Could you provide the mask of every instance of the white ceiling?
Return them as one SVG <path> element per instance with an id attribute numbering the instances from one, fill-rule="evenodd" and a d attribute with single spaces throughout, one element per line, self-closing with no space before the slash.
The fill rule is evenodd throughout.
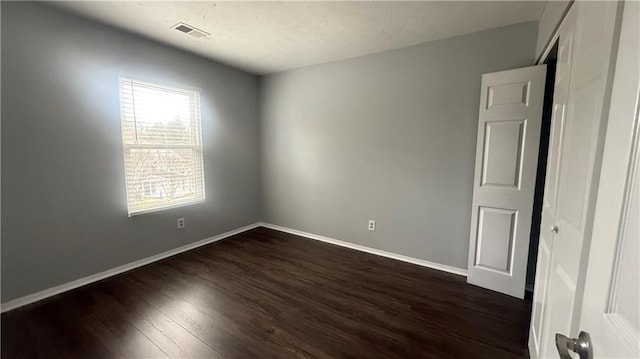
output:
<path id="1" fill-rule="evenodd" d="M 394 49 L 501 26 L 539 19 L 545 5 L 543 1 L 500 1 L 402 2 L 398 1 L 384 2 L 371 1 L 361 2 L 265 2 L 206 2 L 184 1 L 159 2 L 107 1 L 69 1 L 54 3 L 59 7 L 201 55 L 256 74 L 265 74 Z M 170 28 L 178 22 L 183 22 L 210 33 L 211 37 L 198 39 Z"/>

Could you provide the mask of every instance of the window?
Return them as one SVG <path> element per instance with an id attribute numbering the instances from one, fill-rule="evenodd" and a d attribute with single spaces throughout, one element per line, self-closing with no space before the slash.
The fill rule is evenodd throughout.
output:
<path id="1" fill-rule="evenodd" d="M 129 216 L 142 213 L 199 202 L 205 199 L 203 168 L 203 160 L 199 92 L 167 87 L 120 77 L 120 94 L 121 116 L 128 212 Z"/>

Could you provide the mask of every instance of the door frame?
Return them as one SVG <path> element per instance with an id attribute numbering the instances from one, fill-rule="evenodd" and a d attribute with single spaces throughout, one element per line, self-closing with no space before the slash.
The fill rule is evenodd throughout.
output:
<path id="1" fill-rule="evenodd" d="M 566 17 L 575 3 L 575 0 L 571 0 L 567 6 L 558 21 L 555 25 L 551 35 L 544 49 L 536 61 L 536 65 L 540 65 L 545 64 L 546 61 L 553 48 L 558 41 L 560 30 L 561 25 L 565 20 Z"/>

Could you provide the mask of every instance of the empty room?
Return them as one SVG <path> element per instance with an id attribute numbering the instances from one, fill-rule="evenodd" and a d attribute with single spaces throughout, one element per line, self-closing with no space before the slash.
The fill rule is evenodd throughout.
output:
<path id="1" fill-rule="evenodd" d="M 640 358 L 640 1 L 586 1 L 1 1 L 0 354 L 2 358 L 561 358 Z"/>

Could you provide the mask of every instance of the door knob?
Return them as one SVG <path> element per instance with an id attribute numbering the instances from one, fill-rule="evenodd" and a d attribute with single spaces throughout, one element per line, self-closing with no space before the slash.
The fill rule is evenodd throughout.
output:
<path id="1" fill-rule="evenodd" d="M 552 224 L 551 229 L 552 232 L 557 234 L 559 229 L 557 225 L 553 225 Z"/>
<path id="2" fill-rule="evenodd" d="M 577 339 L 575 338 L 569 338 L 557 332 L 555 336 L 556 347 L 560 355 L 560 359 L 570 359 L 572 358 L 568 351 L 572 351 L 578 354 L 580 359 L 593 359 L 593 349 L 590 336 L 587 332 L 581 331 Z"/>

